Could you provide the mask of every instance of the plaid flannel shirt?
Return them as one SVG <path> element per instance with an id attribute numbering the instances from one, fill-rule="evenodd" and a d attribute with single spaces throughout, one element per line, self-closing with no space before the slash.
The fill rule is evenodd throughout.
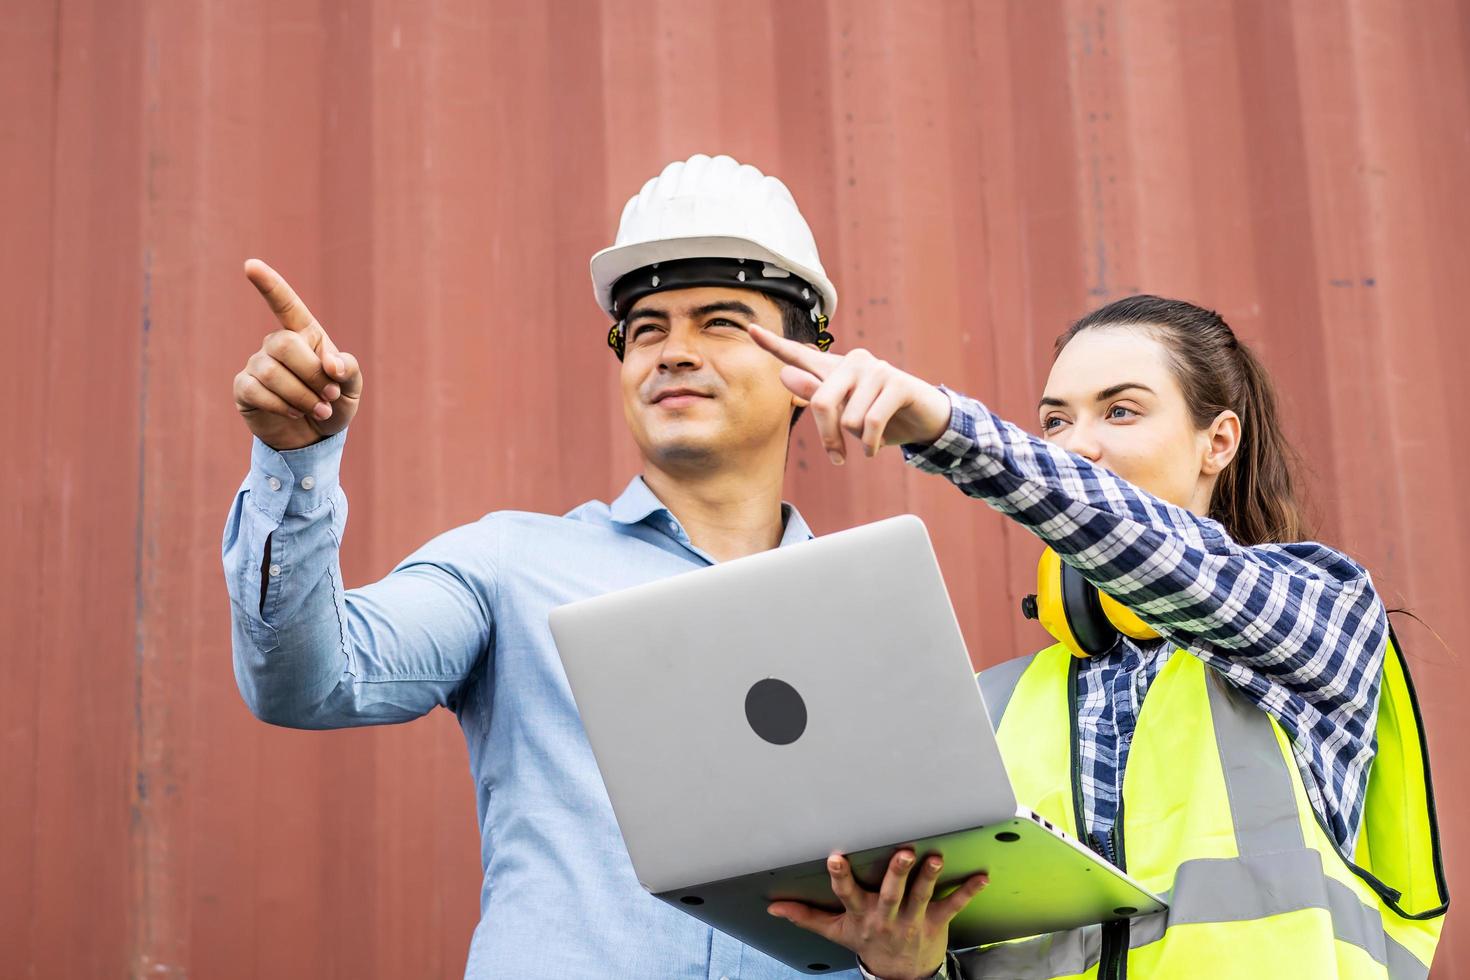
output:
<path id="1" fill-rule="evenodd" d="M 1106 840 L 1116 816 L 1129 745 L 1147 688 L 1175 647 L 1185 648 L 1219 673 L 1277 721 L 1289 735 L 1311 802 L 1345 853 L 1353 851 L 1371 761 L 1381 666 L 1387 639 L 1387 617 L 1366 570 L 1336 550 L 1311 542 L 1242 546 L 1232 541 L 1220 523 L 1160 500 L 1110 473 L 997 417 L 977 401 L 948 391 L 953 406 L 949 430 L 931 446 L 905 446 L 905 459 L 921 470 L 946 476 L 967 495 L 980 498 L 1032 531 L 1093 583 L 1129 607 L 1160 633 L 1163 640 L 1139 645 L 1126 638 L 1113 653 L 1084 661 L 1078 676 L 1082 804 L 1088 831 Z"/>

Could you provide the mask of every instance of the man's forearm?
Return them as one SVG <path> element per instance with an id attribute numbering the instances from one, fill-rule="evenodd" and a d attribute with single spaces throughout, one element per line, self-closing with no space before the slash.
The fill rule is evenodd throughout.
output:
<path id="1" fill-rule="evenodd" d="M 318 714 L 348 669 L 340 606 L 343 593 L 337 554 L 346 521 L 346 501 L 336 480 L 343 434 L 316 446 L 282 455 L 256 443 L 252 458 L 252 468 L 236 497 L 227 522 L 222 555 L 231 601 L 236 676 L 243 696 L 254 714 L 273 723 L 320 728 L 337 723 Z"/>

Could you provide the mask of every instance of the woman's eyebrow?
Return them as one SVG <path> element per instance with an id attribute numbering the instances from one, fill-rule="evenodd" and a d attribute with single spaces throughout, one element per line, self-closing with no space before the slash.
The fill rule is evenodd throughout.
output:
<path id="1" fill-rule="evenodd" d="M 1099 391 L 1095 397 L 1095 401 L 1105 401 L 1127 390 L 1138 389 L 1156 395 L 1155 391 L 1148 386 L 1138 382 L 1124 382 Z M 1038 408 L 1049 407 L 1065 407 L 1069 404 L 1065 400 L 1048 396 L 1043 396 L 1038 403 Z"/>
<path id="2" fill-rule="evenodd" d="M 1096 401 L 1105 401 L 1117 395 L 1126 390 L 1135 388 L 1156 395 L 1155 391 L 1146 385 L 1136 382 L 1125 382 L 1123 383 L 1111 386 L 1099 392 L 1096 397 Z"/>

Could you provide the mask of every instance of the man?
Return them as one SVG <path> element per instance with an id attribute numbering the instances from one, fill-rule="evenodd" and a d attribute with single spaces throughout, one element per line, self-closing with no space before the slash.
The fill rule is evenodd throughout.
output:
<path id="1" fill-rule="evenodd" d="M 363 395 L 363 373 L 353 356 L 340 350 L 286 282 L 265 264 L 251 259 L 245 270 L 281 322 L 234 380 L 234 400 L 254 440 L 251 467 L 228 518 L 222 553 L 232 604 L 235 673 L 242 695 L 256 717 L 276 725 L 316 729 L 408 721 L 441 705 L 457 713 L 467 741 L 482 835 L 482 916 L 470 946 L 467 977 L 788 977 L 794 971 L 648 896 L 635 878 L 549 634 L 546 615 L 556 605 L 811 538 L 805 522 L 780 496 L 791 425 L 805 404 L 781 382 L 782 364 L 756 343 L 747 327 L 756 324 L 825 351 L 837 294 L 823 270 L 810 231 L 784 184 L 725 157 L 697 156 L 670 166 L 627 203 L 615 245 L 592 258 L 592 274 L 598 303 L 617 321 L 607 339 L 619 358 L 623 412 L 643 458 L 643 471 L 611 505 L 590 501 L 565 516 L 499 512 L 435 538 L 372 586 L 344 590 L 337 559 L 347 504 L 337 476 L 346 433 Z M 903 434 L 901 410 L 889 428 Z"/>

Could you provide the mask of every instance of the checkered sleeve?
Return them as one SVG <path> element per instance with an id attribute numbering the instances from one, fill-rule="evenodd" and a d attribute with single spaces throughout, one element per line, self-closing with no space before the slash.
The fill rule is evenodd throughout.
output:
<path id="1" fill-rule="evenodd" d="M 973 399 L 948 391 L 952 407 L 950 428 L 932 445 L 904 447 L 906 460 L 923 471 L 944 475 L 966 494 L 978 498 L 1025 526 L 1094 584 L 1129 607 L 1175 645 L 1185 647 L 1225 676 L 1288 731 L 1312 801 L 1342 846 L 1353 845 L 1371 760 L 1380 671 L 1387 638 L 1387 617 L 1366 570 L 1336 550 L 1311 541 L 1241 547 L 1218 522 L 1160 500 L 1110 473 L 1001 419 Z"/>

